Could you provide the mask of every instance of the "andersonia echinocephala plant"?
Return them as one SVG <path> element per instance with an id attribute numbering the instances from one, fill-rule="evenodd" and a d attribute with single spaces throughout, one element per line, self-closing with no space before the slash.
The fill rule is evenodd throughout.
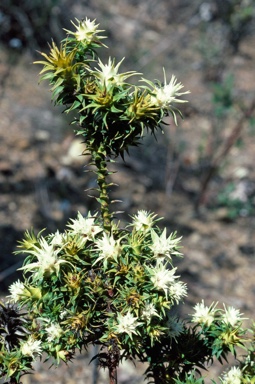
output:
<path id="1" fill-rule="evenodd" d="M 177 125 L 177 117 L 182 112 L 174 105 L 187 102 L 180 97 L 188 93 L 173 75 L 168 83 L 163 70 L 164 83 L 148 81 L 134 71 L 120 73 L 122 59 L 118 64 L 111 58 L 104 64 L 98 56 L 98 49 L 105 47 L 99 26 L 95 21 L 85 20 L 73 22 L 74 31 L 66 30 L 67 36 L 59 45 L 52 41 L 49 54 L 41 53 L 43 60 L 35 63 L 42 65 L 41 80 L 49 80 L 54 102 L 65 107 L 65 113 L 72 112 L 76 135 L 80 136 L 85 145 L 84 154 L 89 154 L 96 173 L 98 188 L 98 212 L 90 212 L 85 218 L 80 212 L 67 223 L 65 231 L 47 235 L 27 231 L 17 253 L 24 253 L 26 257 L 22 268 L 24 279 L 11 284 L 7 303 L 0 303 L 0 377 L 5 377 L 11 383 L 18 383 L 21 376 L 33 370 L 33 361 L 44 354 L 58 365 L 60 361 L 69 362 L 77 351 L 92 345 L 98 345 L 97 357 L 100 366 L 109 370 L 109 384 L 117 384 L 117 366 L 122 359 L 132 359 L 147 363 L 145 374 L 153 383 L 204 383 L 200 370 L 207 367 L 215 358 L 222 362 L 230 352 L 236 356 L 236 347 L 240 346 L 247 351 L 244 362 L 228 371 L 219 379 L 223 383 L 255 383 L 254 374 L 253 331 L 242 327 L 243 316 L 232 307 L 217 308 L 215 303 L 208 307 L 203 303 L 197 304 L 189 322 L 179 319 L 171 310 L 187 296 L 187 287 L 179 278 L 174 262 L 180 256 L 180 237 L 175 233 L 167 234 L 167 229 L 160 229 L 160 220 L 154 212 L 138 211 L 124 228 L 114 219 L 109 196 L 108 162 L 128 152 L 130 146 L 136 146 L 147 130 L 153 134 L 160 130 L 166 116 L 171 115 Z M 136 86 L 128 81 L 131 77 L 138 80 Z"/>

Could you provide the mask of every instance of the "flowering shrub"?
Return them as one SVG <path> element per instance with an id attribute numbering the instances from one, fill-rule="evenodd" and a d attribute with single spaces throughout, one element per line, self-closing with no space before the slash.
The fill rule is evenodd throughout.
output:
<path id="1" fill-rule="evenodd" d="M 176 233 L 167 234 L 167 230 L 159 228 L 157 215 L 150 212 L 140 211 L 131 217 L 131 221 L 123 228 L 113 218 L 110 206 L 107 162 L 128 151 L 129 147 L 138 143 L 146 129 L 154 134 L 160 128 L 165 116 L 171 114 L 176 122 L 181 112 L 172 104 L 186 102 L 179 97 L 189 92 L 180 92 L 183 87 L 173 75 L 168 84 L 164 71 L 164 83 L 154 82 L 141 78 L 141 87 L 127 82 L 128 77 L 140 75 L 133 71 L 122 73 L 118 72 L 122 61 L 117 64 L 111 57 L 105 65 L 98 56 L 96 50 L 104 46 L 97 23 L 87 19 L 73 23 L 76 32 L 67 31 L 67 36 L 59 48 L 53 41 L 49 55 L 41 53 L 45 60 L 36 62 L 43 65 L 42 78 L 50 81 L 54 102 L 65 106 L 65 112 L 75 111 L 74 123 L 78 126 L 76 133 L 82 137 L 86 147 L 85 154 L 90 153 L 97 177 L 100 213 L 88 213 L 86 217 L 78 212 L 76 219 L 70 219 L 64 232 L 45 235 L 27 231 L 17 253 L 24 253 L 26 257 L 22 268 L 24 280 L 11 284 L 7 304 L 1 303 L 0 322 L 0 377 L 6 377 L 10 383 L 17 383 L 22 375 L 29 372 L 35 359 L 44 353 L 57 364 L 61 361 L 68 362 L 73 358 L 77 349 L 81 350 L 92 344 L 100 346 L 96 357 L 100 366 L 109 369 L 109 384 L 117 383 L 117 368 L 120 360 L 130 358 L 147 362 L 146 376 L 156 383 L 205 383 L 199 371 L 217 359 L 222 363 L 230 352 L 236 356 L 236 347 L 243 347 L 247 352 L 244 362 L 225 373 L 220 380 L 224 384 L 254 382 L 254 348 L 253 343 L 246 347 L 249 330 L 241 327 L 243 319 L 239 311 L 231 307 L 218 308 L 214 303 L 208 307 L 203 303 L 197 304 L 190 321 L 178 319 L 171 310 L 187 296 L 187 287 L 179 278 L 174 262 L 176 257 L 181 257 L 180 240 Z"/>

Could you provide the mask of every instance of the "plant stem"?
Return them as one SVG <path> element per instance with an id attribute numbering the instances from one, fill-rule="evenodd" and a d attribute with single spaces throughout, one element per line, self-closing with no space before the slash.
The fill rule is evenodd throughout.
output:
<path id="1" fill-rule="evenodd" d="M 109 367 L 109 384 L 117 384 L 117 368 L 116 366 L 114 367 Z"/>
<path id="2" fill-rule="evenodd" d="M 102 220 L 103 220 L 103 226 L 107 234 L 111 233 L 111 226 L 112 216 L 109 209 L 110 201 L 108 191 L 108 185 L 106 179 L 109 174 L 107 167 L 107 162 L 106 155 L 102 144 L 97 150 L 92 153 L 92 157 L 97 168 L 97 179 L 99 195 L 98 200 L 100 204 Z"/>
<path id="3" fill-rule="evenodd" d="M 111 234 L 112 222 L 112 215 L 110 211 L 110 200 L 108 190 L 109 185 L 106 180 L 109 173 L 107 167 L 107 162 L 106 153 L 102 144 L 100 147 L 92 152 L 92 158 L 97 169 L 96 171 L 99 196 L 97 199 L 100 205 L 101 212 L 101 216 L 103 221 L 103 225 L 105 233 Z M 109 380 L 109 384 L 117 384 L 117 369 L 119 361 L 119 350 L 118 346 L 114 345 L 113 351 L 108 350 L 108 358 Z"/>
<path id="4" fill-rule="evenodd" d="M 110 343 L 111 345 L 109 349 L 108 350 L 108 359 L 109 379 L 109 384 L 116 384 L 118 383 L 117 378 L 117 368 L 119 364 L 120 354 L 119 348 L 116 342 L 116 340 L 112 339 Z"/>

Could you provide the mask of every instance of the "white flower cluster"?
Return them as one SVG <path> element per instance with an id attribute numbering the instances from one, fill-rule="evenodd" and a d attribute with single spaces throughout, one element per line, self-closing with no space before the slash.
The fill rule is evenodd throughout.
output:
<path id="1" fill-rule="evenodd" d="M 88 268 L 102 269 L 105 273 L 109 267 L 116 272 L 122 265 L 124 269 L 123 280 L 127 274 L 128 284 L 145 284 L 144 293 L 142 287 L 138 289 L 137 297 L 141 297 L 145 294 L 150 294 L 150 290 L 155 294 L 152 302 L 147 296 L 145 302 L 141 299 L 133 313 L 133 308 L 122 310 L 112 326 L 113 331 L 118 334 L 125 333 L 131 337 L 134 334 L 139 334 L 139 326 L 144 327 L 147 323 L 150 327 L 153 322 L 160 324 L 158 332 L 164 332 L 162 324 L 164 318 L 170 337 L 176 337 L 182 330 L 181 324 L 174 320 L 170 321 L 165 314 L 165 309 L 161 309 L 161 301 L 156 298 L 161 297 L 167 309 L 181 301 L 187 294 L 186 284 L 178 280 L 176 273 L 177 268 L 172 267 L 172 255 L 181 256 L 177 249 L 181 238 L 176 238 L 174 233 L 167 237 L 165 228 L 160 235 L 154 228 L 157 215 L 144 211 L 139 211 L 133 218 L 131 225 L 132 231 L 119 231 L 117 226 L 110 234 L 103 231 L 103 226 L 98 223 L 96 216 L 89 214 L 84 218 L 79 211 L 76 219 L 71 219 L 68 225 L 68 230 L 63 233 L 57 232 L 46 237 L 39 236 L 37 241 L 31 241 L 25 251 L 31 255 L 21 270 L 32 272 L 31 280 L 25 285 L 19 281 L 10 286 L 10 301 L 17 302 L 27 299 L 26 295 L 38 299 L 41 294 L 40 288 L 32 285 L 41 284 L 44 278 L 49 278 L 53 275 L 61 278 L 62 264 L 66 275 L 66 267 L 75 270 L 76 259 L 73 255 L 72 249 L 81 251 L 81 259 L 86 252 L 87 261 L 92 265 Z M 47 322 L 43 326 L 48 344 L 64 335 L 64 331 L 56 321 L 51 321 L 44 318 L 41 322 Z M 133 266 L 140 263 L 140 257 L 145 259 L 147 263 L 141 264 L 141 280 L 128 264 L 133 262 Z M 24 346 L 24 350 L 28 352 L 29 345 L 32 349 L 34 344 L 29 344 Z M 121 285 L 118 290 L 125 290 L 125 286 Z M 77 260 L 81 260 L 77 255 Z"/>
<path id="2" fill-rule="evenodd" d="M 158 261 L 155 267 L 146 267 L 151 276 L 151 280 L 156 290 L 163 290 L 167 298 L 170 292 L 171 296 L 171 300 L 172 300 L 178 303 L 182 299 L 187 295 L 187 291 L 186 284 L 180 281 L 175 281 L 179 276 L 175 276 L 176 268 L 169 269 L 162 261 Z"/>
<path id="3" fill-rule="evenodd" d="M 175 234 L 171 234 L 168 238 L 166 232 L 165 228 L 159 236 L 152 226 L 157 222 L 156 215 L 146 211 L 142 210 L 133 216 L 131 225 L 136 233 L 142 233 L 145 237 L 150 234 L 151 243 L 147 246 L 153 254 L 151 262 L 144 266 L 145 270 L 149 277 L 153 287 L 157 291 L 163 291 L 167 300 L 169 300 L 173 303 L 179 303 L 187 294 L 187 289 L 186 284 L 178 280 L 179 276 L 175 275 L 177 268 L 171 267 L 172 255 L 176 255 L 180 256 L 181 254 L 177 249 L 181 238 L 175 238 Z M 129 310 L 126 314 L 118 314 L 118 323 L 115 329 L 115 333 L 126 333 L 131 337 L 132 333 L 137 334 L 137 327 L 142 324 L 137 319 Z M 146 302 L 141 313 L 141 319 L 148 323 L 155 317 L 162 319 L 162 312 L 160 315 L 155 305 L 151 302 Z M 176 337 L 183 332 L 183 325 L 175 318 L 168 317 L 166 323 L 167 331 L 170 337 Z M 112 239 L 112 246 L 110 251 L 107 255 L 107 245 L 104 250 L 103 238 L 100 242 L 102 252 L 100 258 L 103 258 L 103 252 L 107 258 L 112 257 L 119 247 Z"/>
<path id="4" fill-rule="evenodd" d="M 241 317 L 242 315 L 239 310 L 238 310 L 233 307 L 227 307 L 223 303 L 224 310 L 215 308 L 218 303 L 212 303 L 209 307 L 205 305 L 203 299 L 202 302 L 197 304 L 194 308 L 195 312 L 192 316 L 192 321 L 196 323 L 205 325 L 209 327 L 212 323 L 216 319 L 221 321 L 226 324 L 234 327 L 243 320 L 246 319 Z"/>
<path id="5" fill-rule="evenodd" d="M 160 261 L 158 261 L 155 267 L 152 267 L 146 266 L 146 268 L 151 276 L 151 280 L 156 290 L 162 290 L 165 292 L 166 298 L 168 295 L 169 287 L 174 283 L 176 278 L 175 273 L 177 268 L 168 269 L 165 264 L 164 264 Z"/>
<path id="6" fill-rule="evenodd" d="M 28 272 L 33 272 L 33 278 L 34 280 L 42 278 L 46 274 L 59 273 L 61 264 L 68 264 L 72 267 L 72 264 L 64 258 L 61 254 L 62 249 L 68 244 L 68 238 L 66 234 L 62 234 L 58 231 L 54 234 L 50 235 L 49 240 L 41 236 L 38 241 L 38 244 L 32 243 L 30 247 L 26 252 L 34 257 L 35 261 L 27 263 L 19 269 Z M 95 223 L 96 218 L 89 213 L 85 219 L 79 211 L 76 219 L 72 219 L 68 226 L 70 228 L 69 233 L 71 235 L 76 235 L 80 236 L 80 242 L 81 246 L 85 246 L 86 240 L 94 241 L 96 235 L 104 230 Z M 17 302 L 24 291 L 24 286 L 19 282 L 15 282 L 10 288 L 12 302 Z"/>

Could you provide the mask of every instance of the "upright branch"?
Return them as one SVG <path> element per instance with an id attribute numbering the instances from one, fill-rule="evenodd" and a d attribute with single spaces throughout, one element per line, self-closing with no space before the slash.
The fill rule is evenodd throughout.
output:
<path id="1" fill-rule="evenodd" d="M 109 185 L 107 183 L 107 177 L 109 173 L 107 167 L 107 163 L 105 151 L 102 145 L 96 151 L 92 152 L 92 159 L 97 169 L 96 171 L 99 194 L 98 201 L 100 205 L 101 212 L 101 216 L 103 221 L 103 227 L 106 233 L 109 234 L 111 233 L 111 228 L 112 216 L 110 212 L 110 201 L 108 189 Z"/>
<path id="2" fill-rule="evenodd" d="M 109 370 L 109 384 L 116 384 L 118 383 L 117 376 L 118 378 L 117 373 L 117 366 L 113 366 L 115 367 L 110 367 Z"/>

